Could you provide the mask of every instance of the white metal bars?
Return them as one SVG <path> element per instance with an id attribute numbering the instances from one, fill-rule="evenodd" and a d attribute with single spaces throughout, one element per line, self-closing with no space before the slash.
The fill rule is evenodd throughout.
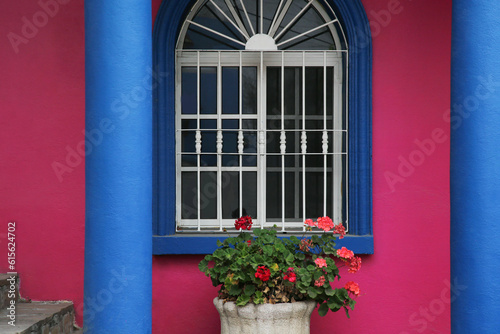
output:
<path id="1" fill-rule="evenodd" d="M 267 192 L 266 173 L 273 170 L 265 165 L 266 158 L 274 154 L 281 155 L 281 215 L 280 219 L 282 231 L 291 231 L 295 228 L 303 229 L 302 223 L 307 216 L 308 195 L 311 191 L 307 186 L 308 174 L 320 172 L 317 168 L 307 167 L 307 156 L 321 155 L 324 162 L 333 159 L 333 164 L 324 163 L 322 169 L 324 184 L 327 179 L 326 175 L 330 175 L 333 184 L 323 186 L 323 215 L 327 206 L 326 200 L 328 196 L 334 200 L 332 218 L 336 221 L 345 221 L 344 213 L 347 194 L 345 184 L 347 145 L 347 140 L 345 97 L 343 93 L 343 62 L 345 58 L 342 52 L 332 51 L 269 52 L 199 51 L 183 51 L 177 52 L 179 73 L 186 67 L 196 68 L 196 114 L 181 114 L 178 105 L 176 140 L 178 147 L 177 162 L 178 174 L 182 183 L 182 172 L 196 171 L 196 180 L 198 192 L 196 217 L 183 218 L 178 209 L 177 222 L 183 231 L 219 231 L 234 224 L 234 219 L 223 218 L 222 172 L 230 170 L 222 164 L 223 148 L 226 143 L 224 137 L 227 130 L 223 128 L 221 121 L 225 119 L 238 119 L 237 144 L 238 165 L 231 170 L 238 172 L 238 188 L 239 216 L 243 214 L 243 172 L 254 171 L 258 173 L 257 185 L 258 189 L 257 204 L 258 215 L 257 226 L 264 227 L 274 224 L 273 219 L 266 218 L 265 197 Z M 281 88 L 279 96 L 281 107 L 279 136 L 279 153 L 267 152 L 266 134 L 274 130 L 266 128 L 266 76 L 270 67 L 280 67 Z M 217 67 L 217 115 L 207 115 L 200 112 L 201 68 Z M 323 72 L 322 103 L 323 115 L 319 117 L 306 113 L 306 71 L 312 68 L 322 68 Z M 221 86 L 222 70 L 227 67 L 235 67 L 239 69 L 238 86 L 238 114 L 223 115 L 221 108 L 223 93 Z M 202 219 L 201 214 L 202 201 L 200 197 L 201 180 L 200 173 L 209 171 L 217 173 L 217 218 L 209 219 Z M 258 77 L 256 83 L 258 87 L 257 104 L 260 109 L 256 115 L 242 113 L 242 76 L 243 68 L 249 66 L 257 67 Z M 200 121 L 212 118 L 217 119 L 216 144 L 217 166 L 210 167 L 202 166 L 200 160 L 203 144 L 203 131 L 200 127 Z M 296 91 L 302 91 L 301 114 L 285 112 L 285 69 L 291 68 L 302 75 L 302 81 L 297 84 Z M 298 211 L 291 217 L 286 215 L 286 190 L 285 174 L 288 170 L 302 175 L 302 195 L 293 197 L 296 207 L 302 199 L 302 217 L 298 217 Z M 255 131 L 258 159 L 258 164 L 254 167 L 243 166 L 242 158 L 249 153 L 245 152 L 245 138 L 242 127 L 242 120 L 255 119 L 258 126 Z M 183 152 L 180 148 L 182 133 L 194 130 L 195 152 Z M 284 164 L 286 156 L 297 156 L 301 158 L 302 164 L 291 169 Z M 196 166 L 182 166 L 181 162 L 183 154 L 196 154 Z M 287 151 L 287 133 L 298 135 L 296 149 L 292 151 Z M 320 147 L 316 148 L 309 145 L 309 137 L 317 132 L 321 133 Z M 285 128 L 285 120 L 302 117 L 301 127 Z M 182 129 L 182 120 L 196 119 L 196 129 Z M 306 122 L 322 120 L 323 127 L 313 129 L 306 127 Z M 177 186 L 177 198 L 182 199 L 182 187 Z M 176 101 L 180 102 L 183 89 L 178 89 Z M 181 76 L 177 75 L 178 87 L 182 87 Z M 330 85 L 332 90 L 327 90 L 327 81 L 334 80 Z M 332 101 L 327 107 L 327 94 Z M 327 78 L 327 71 L 331 72 L 333 77 Z M 327 126 L 327 121 L 334 125 Z M 296 178 L 295 185 L 299 186 Z"/>

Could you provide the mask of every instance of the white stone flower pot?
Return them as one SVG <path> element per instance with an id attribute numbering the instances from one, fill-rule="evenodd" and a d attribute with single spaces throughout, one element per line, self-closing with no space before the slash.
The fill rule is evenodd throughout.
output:
<path id="1" fill-rule="evenodd" d="M 213 302 L 220 315 L 221 323 L 221 334 L 306 334 L 310 334 L 310 317 L 316 305 L 316 301 L 307 301 L 291 303 L 271 304 L 267 304 L 255 305 L 250 303 L 244 306 L 238 306 L 233 302 L 228 302 L 215 298 Z"/>

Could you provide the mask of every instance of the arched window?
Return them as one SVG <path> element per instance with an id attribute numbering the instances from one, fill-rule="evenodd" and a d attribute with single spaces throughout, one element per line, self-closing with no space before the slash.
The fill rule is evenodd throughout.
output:
<path id="1" fill-rule="evenodd" d="M 353 139 L 370 137 L 369 131 L 360 136 L 358 127 L 350 128 L 359 115 L 351 116 L 359 107 L 352 108 L 350 62 L 360 57 L 352 57 L 348 28 L 345 32 L 345 18 L 338 16 L 339 3 L 315 0 L 201 0 L 196 2 L 180 1 L 177 7 L 167 2 L 162 5 L 155 29 L 157 71 L 166 68 L 171 83 L 160 84 L 156 92 L 157 156 L 157 193 L 155 234 L 159 236 L 204 235 L 233 228 L 235 218 L 248 214 L 254 219 L 254 227 L 268 227 L 276 225 L 285 233 L 304 232 L 304 219 L 330 215 L 335 222 L 343 222 L 349 233 L 355 235 L 363 230 L 363 224 L 351 224 L 352 212 L 353 196 L 366 195 L 362 188 L 368 189 L 370 219 L 367 231 L 371 234 L 371 168 L 368 185 L 352 187 L 360 178 L 350 173 L 360 168 L 358 144 L 350 145 Z M 175 16 L 181 25 L 175 36 L 175 49 L 172 31 L 162 26 L 167 24 L 161 12 Z M 183 6 L 188 9 L 182 17 L 178 11 Z M 363 204 L 356 198 L 355 209 Z M 160 35 L 170 43 L 159 40 Z M 354 44 L 360 45 L 358 36 Z"/>

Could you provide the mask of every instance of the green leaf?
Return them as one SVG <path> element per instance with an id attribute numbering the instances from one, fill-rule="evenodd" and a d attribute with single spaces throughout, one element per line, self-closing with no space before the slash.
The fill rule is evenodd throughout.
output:
<path id="1" fill-rule="evenodd" d="M 223 244 L 220 240 L 216 240 L 218 241 L 216 242 L 218 247 L 224 246 L 223 245 Z"/>
<path id="2" fill-rule="evenodd" d="M 295 259 L 294 255 L 291 252 L 286 258 L 285 260 L 287 264 L 293 264 L 293 263 Z"/>
<path id="3" fill-rule="evenodd" d="M 350 306 L 351 310 L 354 310 L 354 306 L 355 308 L 356 301 L 352 299 L 350 299 L 349 302 L 349 308 Z"/>
<path id="4" fill-rule="evenodd" d="M 236 305 L 239 306 L 244 306 L 250 301 L 250 297 L 245 295 L 241 295 L 237 298 L 236 302 Z"/>
<path id="5" fill-rule="evenodd" d="M 324 316 L 326 315 L 329 309 L 328 305 L 326 303 L 322 303 L 324 304 L 321 304 L 318 310 L 319 315 L 323 317 Z"/>
<path id="6" fill-rule="evenodd" d="M 237 296 L 241 294 L 242 290 L 238 285 L 232 285 L 229 290 L 229 294 L 233 296 Z"/>
<path id="7" fill-rule="evenodd" d="M 199 264 L 198 266 L 200 271 L 205 272 L 208 270 L 208 261 L 205 259 L 203 259 Z"/>
<path id="8" fill-rule="evenodd" d="M 273 247 L 269 245 L 265 245 L 263 248 L 263 250 L 264 254 L 268 256 L 272 256 L 274 252 L 274 251 Z"/>
<path id="9" fill-rule="evenodd" d="M 301 261 L 303 261 L 305 258 L 305 254 L 303 253 L 296 253 L 295 258 Z"/>
<path id="10" fill-rule="evenodd" d="M 317 292 L 315 288 L 313 287 L 309 287 L 307 291 L 307 294 L 313 299 L 317 297 Z"/>
<path id="11" fill-rule="evenodd" d="M 335 291 L 333 290 L 329 284 L 324 284 L 328 287 L 325 288 L 325 294 L 328 296 L 333 296 L 335 295 Z"/>
<path id="12" fill-rule="evenodd" d="M 253 295 L 255 291 L 255 286 L 253 285 L 246 285 L 244 289 L 244 291 L 245 295 L 249 296 L 249 297 Z"/>

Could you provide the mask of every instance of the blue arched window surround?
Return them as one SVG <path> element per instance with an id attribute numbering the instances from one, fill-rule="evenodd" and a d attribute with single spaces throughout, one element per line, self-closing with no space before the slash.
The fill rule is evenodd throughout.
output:
<path id="1" fill-rule="evenodd" d="M 156 18 L 153 36 L 153 57 L 154 71 L 161 74 L 164 79 L 160 80 L 154 91 L 153 109 L 154 121 L 154 161 L 153 254 L 203 254 L 212 252 L 216 247 L 216 240 L 224 237 L 213 235 L 175 235 L 175 212 L 176 208 L 175 193 L 176 182 L 175 153 L 175 47 L 181 26 L 195 0 L 164 0 Z M 368 20 L 360 0 L 327 0 L 339 17 L 344 28 L 349 45 L 349 130 L 349 206 L 350 234 L 336 243 L 340 246 L 345 246 L 357 253 L 373 254 L 372 209 L 371 122 L 372 88 L 372 59 L 371 38 Z"/>

